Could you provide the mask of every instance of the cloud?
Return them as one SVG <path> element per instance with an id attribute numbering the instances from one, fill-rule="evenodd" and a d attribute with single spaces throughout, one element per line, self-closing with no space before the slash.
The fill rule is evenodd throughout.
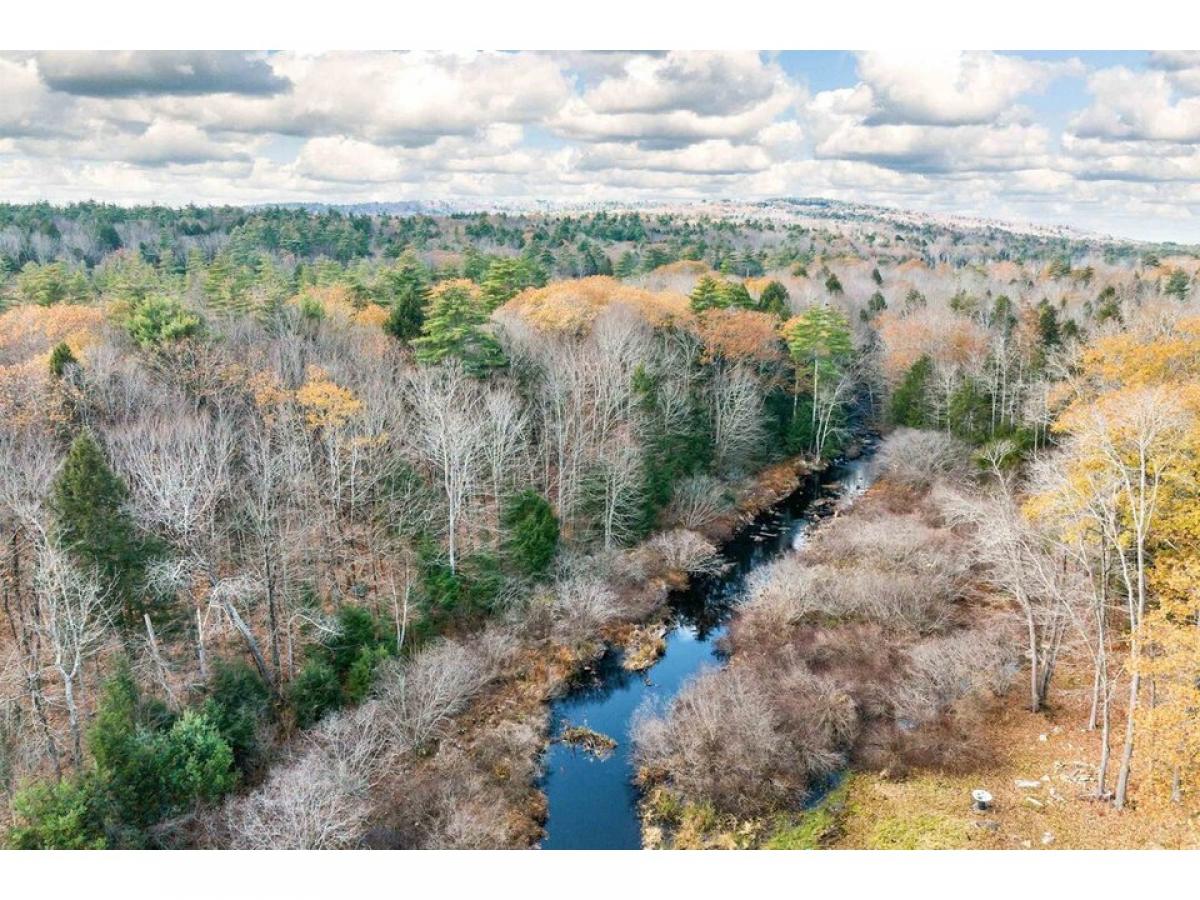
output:
<path id="1" fill-rule="evenodd" d="M 572 139 L 597 142 L 638 141 L 661 149 L 712 140 L 752 141 L 757 133 L 791 110 L 802 93 L 777 64 L 756 53 L 672 52 L 664 56 L 633 56 L 624 60 L 619 72 L 602 78 L 596 85 L 573 97 L 550 123 L 555 132 Z"/>
<path id="2" fill-rule="evenodd" d="M 248 132 L 268 132 L 306 137 L 344 135 L 383 144 L 425 146 L 445 135 L 471 135 L 495 123 L 524 123 L 540 120 L 561 107 L 571 88 L 557 64 L 545 57 L 528 53 L 490 53 L 439 54 L 420 52 L 341 52 L 316 55 L 287 53 L 271 56 L 273 71 L 293 85 L 287 93 L 265 98 L 237 96 L 173 98 L 154 107 L 160 111 L 207 127 Z"/>
<path id="3" fill-rule="evenodd" d="M 1142 232 L 1200 236 L 1200 53 L 1146 53 L 1137 64 L 1086 71 L 1080 60 L 1047 62 L 994 53 L 859 53 L 856 78 L 812 96 L 792 73 L 796 58 L 757 52 L 349 52 L 139 53 L 0 53 L 0 200 L 76 199 L 180 203 L 348 202 L 421 198 L 608 200 L 722 197 L 823 196 L 927 210 L 1069 222 L 1087 227 L 1126 223 Z M 1089 97 L 1081 103 L 1056 82 L 1085 76 Z M 1046 102 L 1029 101 L 1038 91 L 1051 93 Z"/>
<path id="4" fill-rule="evenodd" d="M 1093 97 L 1091 105 L 1082 111 L 1071 123 L 1071 131 L 1079 137 L 1142 141 L 1166 141 L 1184 143 L 1200 141 L 1200 97 L 1176 97 L 1171 74 L 1161 69 L 1137 72 L 1124 67 L 1114 67 L 1096 72 L 1088 79 L 1088 88 Z"/>
<path id="5" fill-rule="evenodd" d="M 217 93 L 268 95 L 287 90 L 289 82 L 275 73 L 265 59 L 236 52 L 221 51 L 54 51 L 38 53 L 36 57 L 38 70 L 43 80 L 52 90 L 89 97 L 119 97 L 162 94 L 195 95 Z"/>
<path id="6" fill-rule="evenodd" d="M 988 52 L 868 52 L 858 55 L 858 72 L 862 81 L 870 90 L 874 105 L 869 124 L 958 125 L 990 124 L 1008 112 L 1022 95 L 1045 89 L 1052 80 L 1065 74 L 1082 72 L 1078 62 L 1055 63 L 1035 61 Z"/>

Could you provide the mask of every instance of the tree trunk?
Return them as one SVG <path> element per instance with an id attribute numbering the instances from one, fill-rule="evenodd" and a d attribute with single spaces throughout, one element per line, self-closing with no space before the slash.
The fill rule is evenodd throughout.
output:
<path id="1" fill-rule="evenodd" d="M 1114 803 L 1116 808 L 1123 809 L 1126 803 L 1134 748 L 1135 722 L 1135 715 L 1140 685 L 1140 674 L 1136 672 L 1131 677 L 1129 700 L 1126 716 L 1126 724 L 1124 740 Z"/>
<path id="2" fill-rule="evenodd" d="M 62 678 L 64 691 L 64 701 L 68 711 L 69 727 L 73 748 L 73 761 L 76 769 L 81 769 L 83 764 L 82 739 L 74 688 L 74 678 L 60 667 L 60 674 Z"/>

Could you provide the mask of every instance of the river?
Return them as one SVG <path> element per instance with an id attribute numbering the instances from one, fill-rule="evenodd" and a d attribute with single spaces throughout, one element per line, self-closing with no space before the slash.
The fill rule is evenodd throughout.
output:
<path id="1" fill-rule="evenodd" d="M 689 679 L 707 667 L 723 663 L 717 646 L 733 609 L 742 596 L 747 574 L 787 551 L 800 548 L 811 525 L 861 494 L 871 482 L 872 470 L 869 451 L 854 461 L 837 461 L 820 473 L 813 474 L 792 494 L 747 524 L 721 551 L 732 567 L 718 577 L 695 577 L 687 589 L 672 593 L 670 603 L 673 612 L 664 655 L 645 673 L 632 673 L 622 669 L 619 649 L 610 650 L 581 682 L 552 706 L 551 738 L 570 725 L 583 725 L 617 740 L 616 749 L 605 758 L 554 740 L 545 755 L 542 785 L 549 805 L 543 849 L 640 849 L 641 838 L 630 731 L 635 711 L 645 702 L 663 707 Z"/>

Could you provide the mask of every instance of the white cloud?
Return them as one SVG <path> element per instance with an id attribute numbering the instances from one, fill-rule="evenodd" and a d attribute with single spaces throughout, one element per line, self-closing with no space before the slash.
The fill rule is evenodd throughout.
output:
<path id="1" fill-rule="evenodd" d="M 1184 143 L 1200 141 L 1200 97 L 1175 97 L 1170 75 L 1162 70 L 1136 72 L 1124 67 L 1115 67 L 1097 72 L 1088 79 L 1088 87 L 1093 96 L 1093 103 L 1072 121 L 1071 128 L 1078 136 L 1116 140 L 1170 141 Z"/>
<path id="2" fill-rule="evenodd" d="M 605 77 L 595 86 L 572 98 L 550 123 L 562 135 L 579 140 L 606 141 L 623 140 L 674 146 L 711 140 L 753 141 L 757 134 L 793 108 L 802 93 L 777 64 L 754 53 L 698 52 L 673 52 L 661 57 L 635 56 L 625 60 L 619 73 Z"/>
<path id="3" fill-rule="evenodd" d="M 1054 63 L 1035 61 L 988 52 L 951 52 L 910 51 L 906 52 L 867 52 L 859 55 L 858 70 L 863 83 L 870 88 L 875 104 L 871 119 L 876 123 L 927 125 L 978 125 L 992 123 L 1009 111 L 1020 97 L 1031 92 L 1043 90 L 1055 77 L 1080 70 L 1078 63 Z"/>

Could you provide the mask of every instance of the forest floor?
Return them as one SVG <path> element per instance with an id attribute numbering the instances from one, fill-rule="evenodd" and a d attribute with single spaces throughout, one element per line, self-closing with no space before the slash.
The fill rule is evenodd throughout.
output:
<path id="1" fill-rule="evenodd" d="M 985 719 L 983 741 L 989 752 L 986 762 L 962 773 L 912 772 L 902 780 L 892 780 L 882 773 L 855 773 L 848 779 L 820 846 L 844 849 L 1073 849 L 1200 848 L 1200 806 L 1194 798 L 1182 807 L 1137 796 L 1137 761 L 1135 756 L 1133 800 L 1124 812 L 1094 799 L 1096 762 L 1100 748 L 1100 732 L 1086 730 L 1091 678 L 1086 665 L 1066 665 L 1057 675 L 1049 711 L 1033 714 L 1023 705 L 1024 693 L 1014 689 L 998 700 L 994 714 Z M 1115 781 L 1124 710 L 1114 703 L 1113 752 L 1109 789 Z M 982 813 L 972 811 L 970 792 L 978 787 L 994 795 L 993 809 Z"/>

